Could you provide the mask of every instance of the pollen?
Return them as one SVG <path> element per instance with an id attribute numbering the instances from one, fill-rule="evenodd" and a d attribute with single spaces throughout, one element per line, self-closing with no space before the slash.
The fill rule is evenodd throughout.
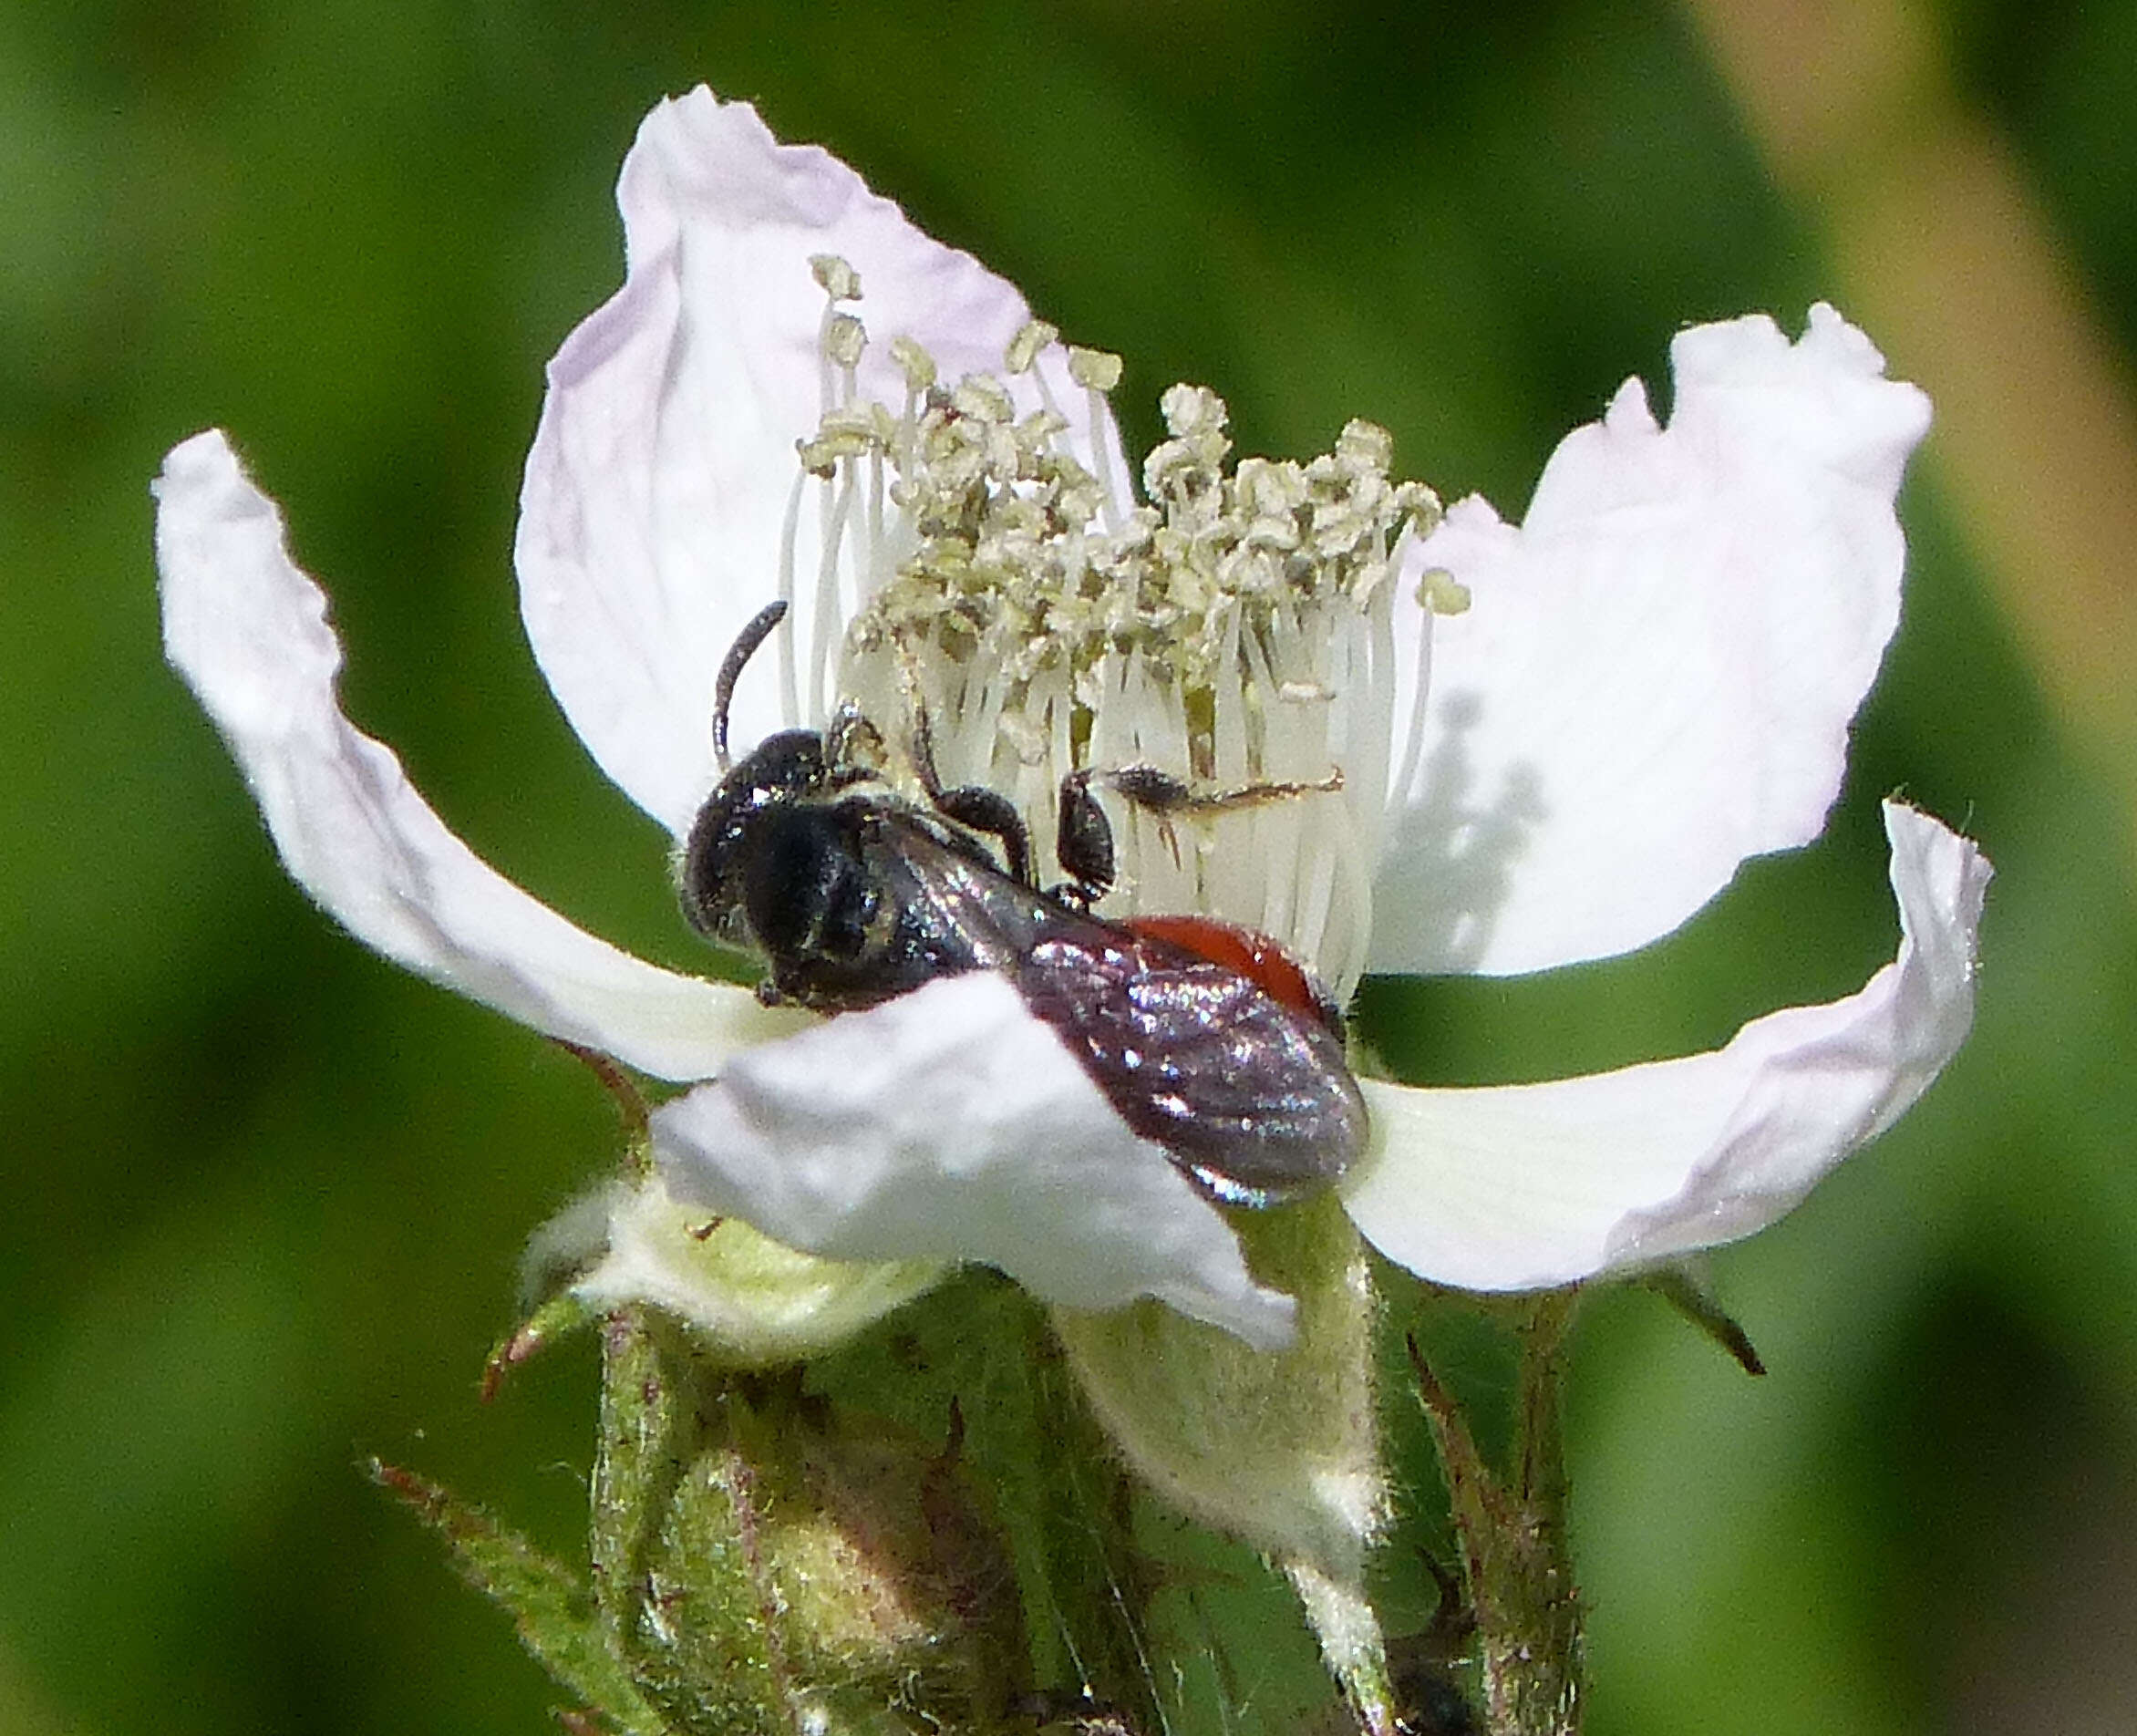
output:
<path id="1" fill-rule="evenodd" d="M 808 645 L 782 650 L 790 716 L 816 723 L 849 701 L 897 739 L 922 712 L 943 782 L 986 784 L 1012 797 L 1029 820 L 1037 861 L 1051 861 L 1058 787 L 1067 773 L 1158 767 L 1208 799 L 1157 813 L 1123 801 L 1114 817 L 1122 872 L 1108 914 L 1191 910 L 1239 922 L 1285 943 L 1345 994 L 1362 970 L 1373 863 L 1396 746 L 1395 573 L 1440 515 L 1436 494 L 1392 475 L 1393 438 L 1376 423 L 1349 421 L 1327 452 L 1305 461 L 1234 456 L 1226 403 L 1203 386 L 1175 385 L 1159 401 L 1166 436 L 1141 462 L 1138 500 L 1120 453 L 1101 450 L 1113 429 L 1106 400 L 1122 377 L 1118 356 L 1062 345 L 1055 326 L 1033 319 L 1013 336 L 995 373 L 949 378 L 908 335 L 892 335 L 885 352 L 902 404 L 872 401 L 858 384 L 867 344 L 858 274 L 830 255 L 810 262 L 827 303 L 821 340 L 823 403 L 818 429 L 803 440 L 782 553 L 781 594 L 810 603 Z M 1428 614 L 1459 607 L 1446 583 L 1425 579 Z"/>

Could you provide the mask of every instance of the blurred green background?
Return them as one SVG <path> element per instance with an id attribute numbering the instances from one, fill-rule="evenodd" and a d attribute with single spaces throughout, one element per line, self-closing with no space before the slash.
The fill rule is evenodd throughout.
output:
<path id="1" fill-rule="evenodd" d="M 1353 414 L 1391 426 L 1404 470 L 1518 511 L 1550 446 L 1634 370 L 1656 383 L 1680 323 L 1832 297 L 1939 398 L 1944 418 L 1903 502 L 1914 555 L 1907 609 L 1829 839 L 1792 860 L 1759 864 L 1683 934 L 1645 956 L 1533 982 L 1372 989 L 1374 1029 L 1418 1080 L 1534 1078 L 1713 1044 L 1770 1006 L 1848 992 L 1892 946 L 1875 801 L 1894 787 L 1976 832 L 1997 862 L 1977 1037 L 1923 1108 L 1781 1227 L 1715 1263 L 1773 1373 L 1754 1383 L 1643 1296 L 1605 1297 L 1582 1322 L 1572 1408 L 1578 1561 L 1594 1609 L 1595 1732 L 2049 1731 L 2137 1727 L 2137 839 L 2128 524 L 2137 508 L 2126 359 L 2137 334 L 2137 8 L 2061 0 L 1842 8 L 1585 4 L 1387 9 L 1303 0 L 1089 0 L 895 8 L 82 0 L 0 8 L 0 1731 L 509 1731 L 544 1729 L 549 1687 L 418 1532 L 357 1478 L 360 1455 L 401 1459 L 568 1541 L 590 1456 L 594 1368 L 583 1347 L 531 1368 L 487 1410 L 474 1401 L 480 1357 L 509 1320 L 521 1239 L 606 1160 L 613 1117 L 583 1073 L 532 1036 L 397 974 L 334 932 L 282 878 L 237 776 L 159 655 L 147 483 L 170 443 L 212 422 L 231 428 L 336 602 L 352 714 L 397 747 L 430 799 L 488 858 L 592 928 L 687 965 L 656 832 L 583 760 L 523 652 L 508 562 L 517 488 L 548 353 L 621 276 L 612 181 L 642 111 L 697 80 L 755 99 L 784 136 L 825 141 L 934 231 L 1002 269 L 1074 337 L 1127 356 L 1126 407 L 1185 377 L 1225 393 L 1246 449 L 1314 452 Z"/>

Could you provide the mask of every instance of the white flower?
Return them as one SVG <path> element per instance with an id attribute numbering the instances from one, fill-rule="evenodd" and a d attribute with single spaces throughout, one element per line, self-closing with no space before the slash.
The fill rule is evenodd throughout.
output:
<path id="1" fill-rule="evenodd" d="M 1762 316 L 1686 331 L 1675 344 L 1673 418 L 1658 429 L 1636 380 L 1555 453 L 1518 529 L 1471 499 L 1437 525 L 1427 496 L 1387 493 L 1385 437 L 1355 423 L 1321 467 L 1223 466 L 1223 408 L 1204 393 L 1168 394 L 1172 439 L 1143 470 L 1169 513 L 1141 512 L 1103 395 L 1110 359 L 1061 351 L 1008 284 L 924 236 L 822 150 L 778 145 L 749 108 L 698 91 L 654 111 L 623 170 L 627 282 L 559 352 L 525 483 L 517 556 L 526 629 L 559 702 L 609 777 L 680 840 L 717 779 L 709 729 L 714 674 L 742 624 L 784 586 L 796 614 L 736 696 L 738 744 L 782 726 L 819 727 L 841 696 L 884 721 L 902 701 L 899 643 L 930 698 L 946 777 L 994 780 L 1030 812 L 1043 850 L 1061 771 L 1150 760 L 1205 780 L 1343 781 L 1213 822 L 1126 815 L 1123 899 L 1228 916 L 1286 939 L 1346 991 L 1362 970 L 1521 972 L 1618 953 L 1668 933 L 1725 885 L 1743 858 L 1814 838 L 1840 786 L 1848 728 L 1896 621 L 1904 549 L 1892 499 L 1928 408 L 1829 307 L 1792 344 Z M 691 1087 L 655 1113 L 661 1179 L 630 1237 L 687 1204 L 839 1261 L 989 1261 L 1058 1307 L 1103 1310 L 1146 1295 L 1265 1346 L 1289 1338 L 1291 1300 L 1254 1283 L 1225 1218 L 1120 1120 L 1051 1031 L 996 976 L 951 977 L 871 1010 L 821 1020 L 625 956 L 511 886 L 459 842 L 336 701 L 339 653 L 319 590 L 288 559 L 279 517 L 213 430 L 174 448 L 156 486 L 167 651 L 231 742 L 291 873 L 333 917 L 381 953 L 538 1028 Z M 1931 817 L 1887 804 L 1900 951 L 1855 997 L 1757 1019 L 1719 1052 L 1553 1084 L 1445 1091 L 1368 1082 L 1374 1144 L 1342 1186 L 1351 1217 L 1383 1253 L 1430 1280 L 1487 1290 L 1557 1286 L 1743 1235 L 1771 1221 L 1915 1099 L 1966 1035 L 1986 862 Z M 898 591 L 896 570 L 926 539 L 914 522 L 955 462 L 1052 491 L 1053 517 L 1019 505 L 958 548 L 974 595 L 1052 563 L 1126 584 L 1051 605 L 1051 638 L 947 621 L 944 588 Z M 930 482 L 908 468 L 927 362 L 945 388 L 976 376 Z M 1327 596 L 1274 604 L 1243 636 L 1226 597 L 1339 571 Z M 1125 646 L 1161 613 L 1188 677 Z M 874 652 L 844 629 L 872 609 Z"/>

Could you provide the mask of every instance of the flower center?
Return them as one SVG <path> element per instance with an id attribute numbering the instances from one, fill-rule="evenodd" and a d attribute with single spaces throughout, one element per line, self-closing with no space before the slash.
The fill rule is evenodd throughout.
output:
<path id="1" fill-rule="evenodd" d="M 1438 522 L 1439 501 L 1423 484 L 1391 480 L 1387 430 L 1354 419 L 1327 453 L 1304 463 L 1232 456 L 1225 404 L 1204 388 L 1175 385 L 1160 400 L 1168 436 L 1144 460 L 1139 504 L 1103 450 L 1078 454 L 1040 361 L 1058 333 L 1033 321 L 1007 346 L 1003 375 L 1029 379 L 1026 411 L 1000 377 L 976 374 L 945 385 L 927 352 L 903 336 L 890 345 L 907 388 L 899 411 L 860 397 L 855 377 L 868 334 L 851 311 L 860 282 L 842 260 L 811 262 L 829 299 L 821 334 L 825 406 L 815 437 L 805 440 L 782 553 L 781 594 L 797 594 L 805 495 L 815 492 L 815 579 L 806 714 L 820 724 L 839 699 L 852 699 L 893 739 L 924 706 L 943 783 L 989 785 L 1015 800 L 1031 826 L 1035 862 L 1052 862 L 1059 780 L 1069 771 L 1157 767 L 1207 800 L 1158 812 L 1112 798 L 1120 874 L 1108 913 L 1193 911 L 1223 916 L 1282 940 L 1346 995 L 1364 967 L 1371 884 L 1398 728 L 1394 620 L 1396 574 L 1408 544 Z M 1121 374 L 1118 356 L 1068 347 L 1066 375 L 1085 394 L 1087 439 L 1095 448 L 1113 429 L 1104 400 Z M 791 711 L 800 686 L 792 646 L 783 651 Z"/>

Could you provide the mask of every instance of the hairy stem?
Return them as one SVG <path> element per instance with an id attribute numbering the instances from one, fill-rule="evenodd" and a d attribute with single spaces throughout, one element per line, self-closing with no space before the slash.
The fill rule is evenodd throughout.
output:
<path id="1" fill-rule="evenodd" d="M 1585 1688 L 1583 1619 L 1568 1552 L 1561 1404 L 1564 1335 L 1573 1307 L 1572 1292 L 1541 1297 L 1523 1327 L 1511 1477 L 1493 1473 L 1477 1447 L 1459 1406 L 1433 1373 L 1412 1339 L 1409 1348 L 1420 1394 L 1447 1474 L 1474 1620 L 1484 1730 L 1492 1736 L 1579 1736 Z"/>

